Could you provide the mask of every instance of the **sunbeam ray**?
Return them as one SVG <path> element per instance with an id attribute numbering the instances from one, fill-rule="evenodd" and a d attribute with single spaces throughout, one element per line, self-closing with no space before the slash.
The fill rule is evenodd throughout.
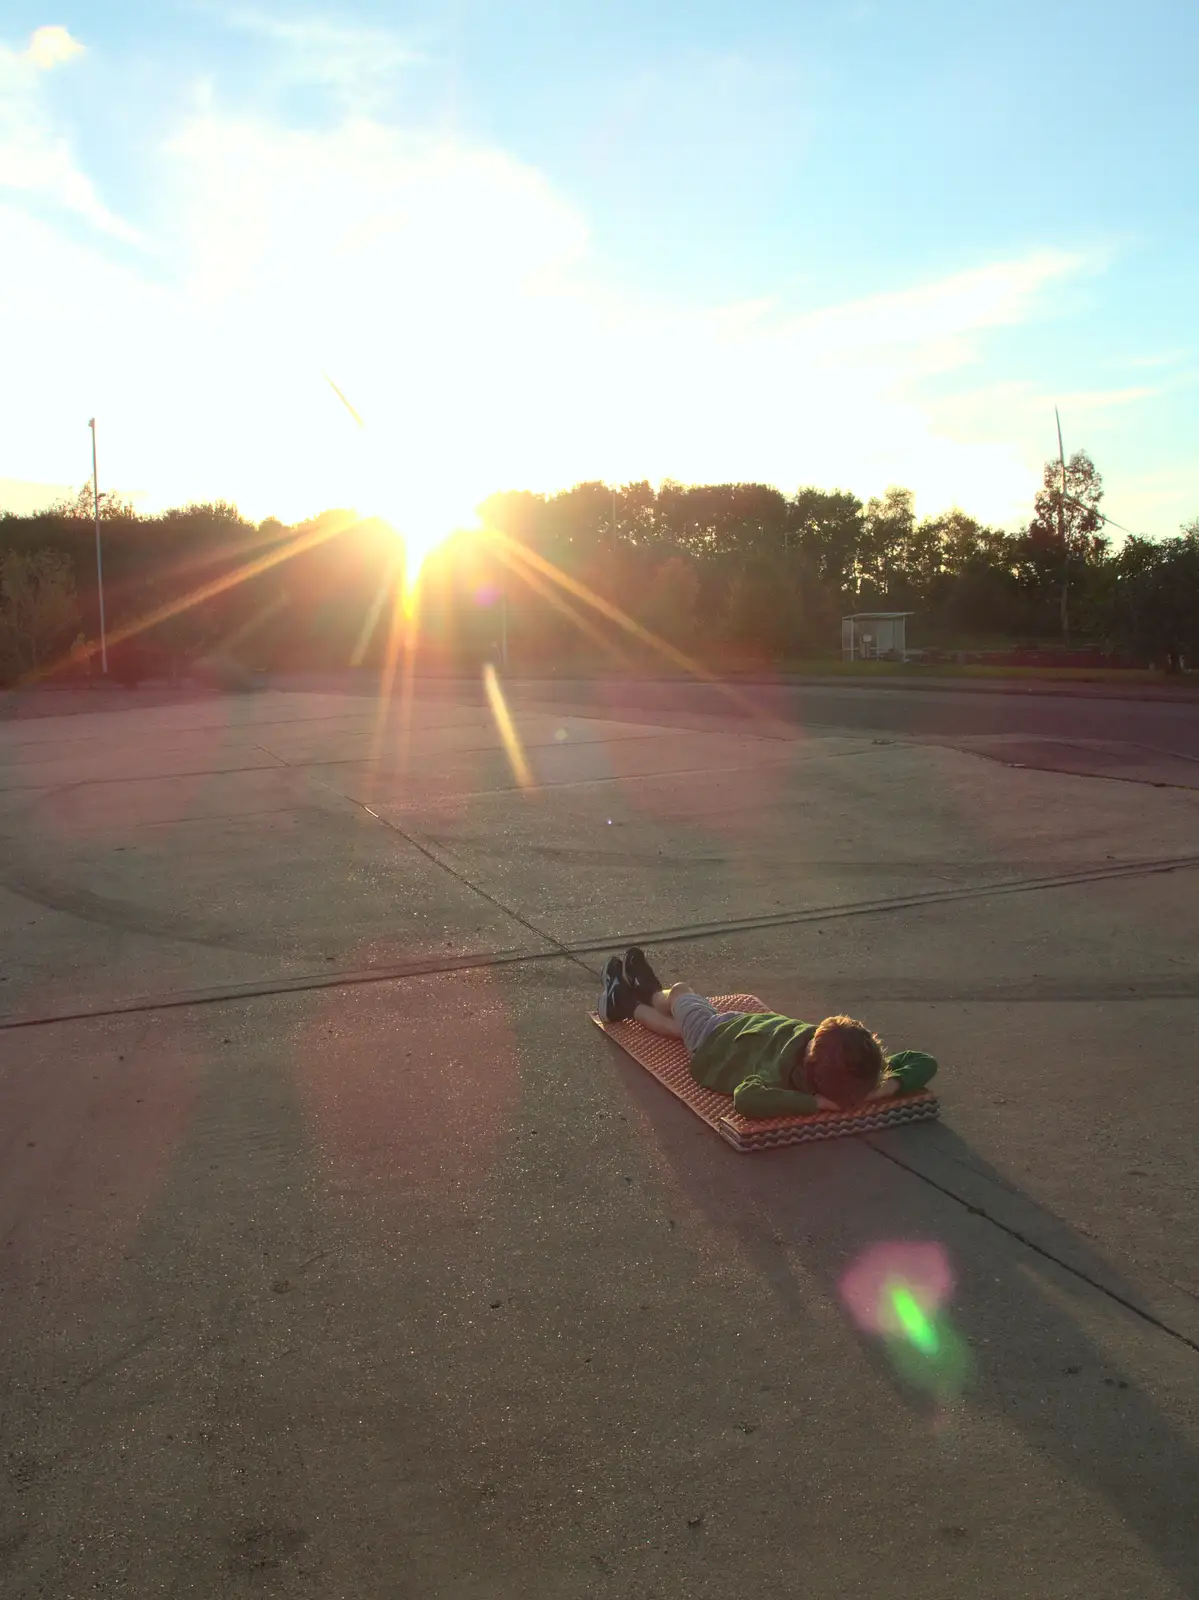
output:
<path id="1" fill-rule="evenodd" d="M 368 753 L 366 784 L 368 794 L 373 798 L 377 787 L 379 770 L 386 733 L 392 717 L 392 700 L 401 651 L 405 642 L 405 633 L 411 630 L 405 628 L 403 592 L 398 574 L 391 590 L 392 604 L 387 639 L 380 671 L 375 723 Z"/>
<path id="2" fill-rule="evenodd" d="M 161 604 L 134 620 L 108 631 L 107 646 L 109 650 L 282 563 L 319 546 L 354 524 L 348 521 L 310 529 L 296 535 L 287 543 L 240 567 L 198 586 L 183 596 Z M 30 684 L 46 679 L 67 667 L 82 663 L 100 652 L 99 640 L 85 642 L 54 661 L 37 669 L 23 681 Z"/>
<path id="3" fill-rule="evenodd" d="M 613 655 L 621 665 L 629 665 L 630 658 L 611 635 L 605 633 L 553 588 L 551 584 L 528 566 L 520 566 L 502 546 L 498 553 L 507 571 L 516 573 L 531 590 L 571 622 L 589 639 L 606 653 Z"/>
<path id="4" fill-rule="evenodd" d="M 404 632 L 403 656 L 400 686 L 400 707 L 398 743 L 398 768 L 406 779 L 408 771 L 415 693 L 415 679 L 419 638 L 419 590 L 413 596 L 411 610 L 405 609 L 406 625 Z"/>
<path id="5" fill-rule="evenodd" d="M 365 428 L 365 421 L 327 372 L 323 374 L 330 387 L 340 400 L 351 416 L 360 428 Z"/>
<path id="6" fill-rule="evenodd" d="M 494 667 L 491 663 L 486 663 L 483 669 L 483 680 L 486 696 L 517 785 L 523 790 L 530 790 L 534 784 L 533 776 Z"/>
<path id="7" fill-rule="evenodd" d="M 288 598 L 284 595 L 276 595 L 257 608 L 253 614 L 216 643 L 214 649 L 221 653 L 226 653 L 243 644 L 252 637 L 273 617 L 288 607 Z"/>
<path id="8" fill-rule="evenodd" d="M 353 668 L 360 667 L 374 635 L 389 595 L 398 579 L 400 563 L 396 562 L 388 569 L 368 610 L 351 654 L 349 664 Z"/>
<path id="9" fill-rule="evenodd" d="M 695 678 L 710 685 L 743 714 L 773 728 L 790 727 L 763 710 L 748 697 L 693 658 L 661 638 L 615 605 L 565 573 L 547 559 L 495 528 L 490 528 L 487 535 L 525 567 L 537 571 L 572 594 L 622 629 Z"/>

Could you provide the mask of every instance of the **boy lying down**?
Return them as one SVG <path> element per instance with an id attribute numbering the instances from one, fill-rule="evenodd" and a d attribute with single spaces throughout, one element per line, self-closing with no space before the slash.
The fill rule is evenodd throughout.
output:
<path id="1" fill-rule="evenodd" d="M 909 1050 L 887 1057 L 878 1038 L 862 1023 L 845 1016 L 829 1017 L 817 1025 L 770 1012 L 717 1012 L 711 1002 L 680 982 L 664 989 L 640 947 L 606 961 L 598 1010 L 603 1021 L 635 1020 L 654 1033 L 681 1040 L 689 1055 L 691 1074 L 700 1085 L 732 1097 L 735 1112 L 753 1118 L 811 1114 L 823 1110 L 848 1110 L 863 1103 L 924 1089 L 938 1069 L 932 1055 Z"/>

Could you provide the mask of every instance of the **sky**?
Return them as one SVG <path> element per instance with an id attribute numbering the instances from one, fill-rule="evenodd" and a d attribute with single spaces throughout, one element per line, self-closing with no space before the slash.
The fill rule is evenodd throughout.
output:
<path id="1" fill-rule="evenodd" d="M 1199 9 L 1191 1 L 961 0 L 531 0 L 291 5 L 262 0 L 107 0 L 101 5 L 7 2 L 0 16 L 0 509 L 33 510 L 89 477 L 94 415 L 102 483 L 146 510 L 223 497 L 255 520 L 350 506 L 434 537 L 499 488 L 552 491 L 582 480 L 759 481 L 880 493 L 891 483 L 912 488 L 921 516 L 956 506 L 1013 528 L 1028 516 L 1061 409 L 1066 451 L 1087 448 L 1105 478 L 1107 514 L 1131 530 L 1163 537 L 1199 514 L 1199 94 Z"/>

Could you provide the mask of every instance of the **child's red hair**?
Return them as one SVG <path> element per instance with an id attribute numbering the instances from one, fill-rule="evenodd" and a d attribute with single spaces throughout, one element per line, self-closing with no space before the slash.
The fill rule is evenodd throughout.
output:
<path id="1" fill-rule="evenodd" d="M 878 1086 L 885 1068 L 885 1057 L 881 1042 L 863 1023 L 846 1016 L 833 1016 L 821 1022 L 809 1043 L 805 1058 L 806 1075 L 813 1090 L 846 1109 L 859 1104 Z"/>

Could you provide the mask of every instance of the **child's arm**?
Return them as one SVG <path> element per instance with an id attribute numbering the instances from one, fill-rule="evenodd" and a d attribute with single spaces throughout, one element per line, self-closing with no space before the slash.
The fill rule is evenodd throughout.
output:
<path id="1" fill-rule="evenodd" d="M 938 1063 L 931 1055 L 920 1051 L 902 1051 L 888 1058 L 886 1073 L 879 1085 L 868 1098 L 872 1100 L 883 1099 L 899 1094 L 913 1093 L 925 1088 L 938 1070 Z"/>
<path id="2" fill-rule="evenodd" d="M 827 1102 L 822 1106 L 818 1097 L 797 1091 L 765 1086 L 760 1074 L 754 1074 L 737 1086 L 733 1094 L 734 1111 L 744 1116 L 754 1118 L 767 1118 L 788 1115 L 810 1115 L 829 1106 Z"/>

